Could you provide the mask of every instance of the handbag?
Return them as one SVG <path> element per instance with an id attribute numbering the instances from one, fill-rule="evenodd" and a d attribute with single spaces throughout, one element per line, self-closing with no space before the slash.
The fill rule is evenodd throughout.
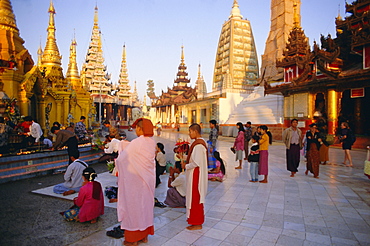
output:
<path id="1" fill-rule="evenodd" d="M 236 153 L 235 149 L 236 148 L 232 147 L 230 149 L 233 153 L 234 155 Z"/>

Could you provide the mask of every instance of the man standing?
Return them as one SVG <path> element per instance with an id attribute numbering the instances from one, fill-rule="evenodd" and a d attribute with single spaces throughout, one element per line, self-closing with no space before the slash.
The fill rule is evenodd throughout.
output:
<path id="1" fill-rule="evenodd" d="M 81 141 L 85 139 L 86 137 L 87 132 L 86 127 L 86 125 L 84 123 L 86 118 L 85 116 L 81 116 L 80 119 L 80 121 L 76 123 L 75 127 L 75 131 L 74 131 L 77 136 L 78 140 Z"/>
<path id="2" fill-rule="evenodd" d="M 32 145 L 34 144 L 39 145 L 40 143 L 40 138 L 42 137 L 43 133 L 43 132 L 39 124 L 35 122 L 31 116 L 26 116 L 24 119 L 25 122 L 29 125 L 29 129 L 30 131 L 24 134 L 29 137 L 26 138 L 27 145 Z"/>
<path id="3" fill-rule="evenodd" d="M 71 159 L 73 162 L 68 166 L 65 175 L 64 173 L 64 178 L 65 182 L 60 184 L 55 185 L 53 189 L 53 192 L 59 194 L 63 194 L 64 196 L 72 194 L 76 192 L 78 192 L 82 185 L 83 181 L 82 174 L 83 174 L 83 170 L 88 167 L 88 164 L 78 159 L 79 157 L 79 153 L 75 153 L 71 155 Z"/>
<path id="4" fill-rule="evenodd" d="M 60 128 L 56 126 L 51 127 L 51 132 L 56 135 L 56 140 L 53 146 L 52 150 L 55 150 L 64 146 L 67 146 L 68 148 L 69 164 L 73 163 L 72 162 L 71 156 L 73 156 L 77 154 L 79 155 L 78 144 L 77 138 L 75 134 L 73 132 L 66 130 L 60 130 Z"/>
<path id="5" fill-rule="evenodd" d="M 204 222 L 205 217 L 204 212 L 204 204 L 207 193 L 208 183 L 207 154 L 207 148 L 206 143 L 202 137 L 201 139 L 201 128 L 199 124 L 193 123 L 189 128 L 189 135 L 192 140 L 194 140 L 191 145 L 188 156 L 186 162 L 182 161 L 182 168 L 186 170 L 186 208 L 187 222 L 191 225 L 186 228 L 189 230 L 198 230 L 202 229 L 202 225 Z"/>
<path id="6" fill-rule="evenodd" d="M 248 121 L 245 126 L 244 139 L 244 146 L 245 156 L 244 160 L 247 160 L 249 152 L 249 141 L 250 141 L 252 137 L 252 132 L 251 123 L 252 122 Z"/>
<path id="7" fill-rule="evenodd" d="M 214 151 L 215 149 L 216 151 L 216 147 L 218 136 L 218 131 L 216 127 L 217 123 L 217 121 L 215 120 L 211 120 L 209 121 L 210 125 L 211 130 L 210 128 L 209 140 L 208 142 Z"/>
<path id="8" fill-rule="evenodd" d="M 121 224 L 120 228 L 125 230 L 124 236 L 125 238 L 124 245 L 137 245 L 138 241 L 148 242 L 148 235 L 154 235 L 154 203 L 155 181 L 155 156 L 156 144 L 152 137 L 153 135 L 153 125 L 150 120 L 143 118 L 138 118 L 133 125 L 136 129 L 137 138 L 128 143 L 125 141 L 121 141 L 119 157 L 116 160 L 116 166 L 118 170 L 118 200 L 117 207 L 118 219 Z"/>
<path id="9" fill-rule="evenodd" d="M 302 139 L 302 134 L 301 130 L 297 127 L 298 125 L 298 120 L 296 119 L 292 119 L 291 122 L 291 127 L 285 129 L 282 135 L 282 139 L 286 147 L 287 170 L 291 172 L 291 173 L 290 177 L 294 177 L 297 171 L 298 173 L 298 168 L 300 160 L 300 148 L 301 150 L 303 146 Z"/>

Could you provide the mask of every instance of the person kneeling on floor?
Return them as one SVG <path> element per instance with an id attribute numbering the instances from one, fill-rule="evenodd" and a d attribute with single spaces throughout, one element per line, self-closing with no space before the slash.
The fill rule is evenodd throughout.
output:
<path id="1" fill-rule="evenodd" d="M 71 156 L 71 160 L 73 161 L 67 168 L 65 175 L 64 173 L 64 178 L 65 182 L 60 184 L 55 185 L 53 189 L 53 192 L 59 194 L 63 194 L 64 196 L 72 194 L 79 191 L 82 185 L 83 181 L 82 174 L 84 169 L 88 167 L 88 164 L 78 159 L 79 157 L 79 153 L 73 153 Z"/>
<path id="2" fill-rule="evenodd" d="M 99 216 L 104 214 L 104 200 L 103 195 L 102 188 L 100 183 L 94 180 L 97 175 L 94 169 L 90 167 L 88 167 L 83 170 L 82 176 L 83 178 L 83 185 L 80 190 L 78 197 L 74 198 L 74 206 L 68 210 L 62 213 L 63 217 L 68 221 L 76 221 L 83 222 L 90 221 L 90 223 L 96 223 Z"/>

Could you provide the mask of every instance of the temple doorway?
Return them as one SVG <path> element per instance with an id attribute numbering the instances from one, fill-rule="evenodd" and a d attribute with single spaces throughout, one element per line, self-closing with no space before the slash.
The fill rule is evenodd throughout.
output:
<path id="1" fill-rule="evenodd" d="M 315 111 L 313 115 L 315 120 L 318 125 L 319 128 L 326 128 L 327 124 L 327 113 L 325 97 L 323 93 L 317 93 L 315 99 Z"/>
<path id="2" fill-rule="evenodd" d="M 370 110 L 366 107 L 369 107 L 370 103 L 370 87 L 366 87 L 363 91 L 363 95 L 358 95 L 351 93 L 351 89 L 343 91 L 340 104 L 341 108 L 338 118 L 338 124 L 345 121 L 349 123 L 350 128 L 357 134 L 370 136 L 370 128 L 368 127 L 370 124 Z"/>

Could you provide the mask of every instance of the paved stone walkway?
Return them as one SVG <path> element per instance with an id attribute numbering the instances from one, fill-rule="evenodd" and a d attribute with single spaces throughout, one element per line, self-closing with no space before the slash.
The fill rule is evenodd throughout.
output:
<path id="1" fill-rule="evenodd" d="M 344 152 L 338 148 L 330 148 L 330 165 L 320 165 L 320 179 L 314 179 L 312 175 L 304 176 L 305 166 L 305 161 L 302 157 L 298 174 L 293 178 L 289 177 L 290 173 L 286 170 L 285 157 L 285 148 L 282 143 L 273 143 L 269 150 L 269 184 L 249 183 L 249 165 L 245 163 L 242 170 L 235 170 L 235 157 L 229 149 L 233 142 L 233 138 L 220 137 L 219 148 L 222 158 L 226 161 L 227 179 L 223 182 L 210 182 L 205 205 L 206 221 L 201 231 L 189 231 L 185 229 L 186 223 L 185 209 L 177 208 L 155 208 L 155 236 L 149 236 L 149 242 L 141 245 L 166 245 L 170 246 L 193 245 L 279 245 L 283 246 L 316 245 L 370 245 L 370 181 L 363 173 L 363 164 L 366 157 L 366 150 L 355 150 L 351 151 L 354 162 L 354 168 L 342 166 Z M 110 238 L 104 234 L 116 224 L 72 244 L 76 246 L 85 245 L 122 245 L 123 240 Z M 173 160 L 173 152 L 174 142 L 180 137 L 187 139 L 187 135 L 164 131 L 161 136 L 154 139 L 165 144 L 166 156 L 168 160 Z M 161 175 L 162 183 L 156 190 L 156 196 L 161 202 L 165 199 L 167 187 L 167 175 Z"/>

